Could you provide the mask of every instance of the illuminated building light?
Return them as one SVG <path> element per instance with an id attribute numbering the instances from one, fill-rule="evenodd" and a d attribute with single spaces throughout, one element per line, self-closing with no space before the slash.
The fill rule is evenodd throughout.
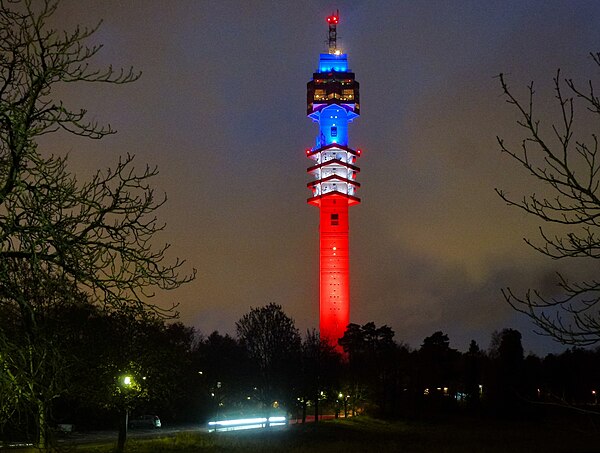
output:
<path id="1" fill-rule="evenodd" d="M 340 350 L 337 340 L 342 337 L 350 321 L 349 274 L 349 222 L 348 207 L 361 203 L 356 194 L 360 185 L 356 180 L 359 169 L 355 164 L 362 151 L 349 148 L 348 125 L 360 115 L 359 85 L 349 67 L 348 58 L 337 46 L 337 25 L 339 21 L 339 12 L 326 17 L 329 28 L 329 53 L 320 53 L 318 68 L 307 85 L 307 116 L 319 126 L 315 145 L 306 155 L 315 163 L 306 170 L 314 180 L 306 185 L 312 194 L 307 203 L 319 208 L 319 244 L 320 255 L 319 326 L 320 336 Z"/>

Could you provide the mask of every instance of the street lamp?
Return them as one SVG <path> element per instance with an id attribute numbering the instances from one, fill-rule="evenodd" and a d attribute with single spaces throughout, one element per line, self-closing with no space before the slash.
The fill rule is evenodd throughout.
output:
<path id="1" fill-rule="evenodd" d="M 348 400 L 349 396 L 350 395 L 346 394 L 344 400 L 344 417 L 347 418 L 348 416 L 348 409 L 347 404 L 348 406 Z"/>
<path id="2" fill-rule="evenodd" d="M 119 426 L 117 449 L 118 452 L 123 452 L 126 442 L 128 425 L 129 405 L 128 397 L 131 391 L 135 384 L 134 378 L 131 375 L 127 374 L 121 376 L 118 381 L 121 388 L 120 392 L 121 392 L 124 405 L 124 412 L 121 424 Z"/>

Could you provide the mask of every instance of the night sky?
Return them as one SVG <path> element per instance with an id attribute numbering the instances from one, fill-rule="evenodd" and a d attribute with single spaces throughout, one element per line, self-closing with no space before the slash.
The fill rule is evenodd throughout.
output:
<path id="1" fill-rule="evenodd" d="M 303 149 L 313 146 L 317 128 L 306 116 L 306 85 L 327 45 L 326 15 L 340 8 L 339 42 L 361 87 L 361 116 L 350 127 L 350 146 L 364 150 L 359 162 L 362 204 L 350 210 L 351 286 L 351 321 L 360 324 L 371 321 L 393 327 L 397 339 L 418 348 L 425 337 L 440 329 L 449 335 L 452 347 L 465 351 L 471 338 L 487 349 L 492 331 L 508 327 L 520 329 L 525 350 L 541 353 L 563 350 L 560 345 L 532 333 L 533 325 L 506 305 L 499 289 L 537 287 L 551 294 L 556 290 L 553 273 L 562 269 L 569 277 L 592 271 L 588 262 L 554 262 L 537 255 L 521 239 L 536 236 L 539 222 L 504 204 L 494 191 L 497 186 L 518 197 L 539 189 L 513 161 L 499 152 L 496 135 L 518 145 L 521 137 L 515 112 L 504 101 L 497 76 L 502 71 L 518 93 L 524 94 L 527 82 L 535 79 L 541 117 L 557 119 L 557 105 L 552 103 L 552 78 L 560 67 L 564 75 L 584 84 L 599 73 L 588 53 L 600 50 L 600 4 L 596 1 L 446 1 L 151 1 L 64 1 L 56 17 L 56 26 L 92 25 L 105 20 L 93 40 L 105 46 L 95 61 L 98 65 L 133 66 L 144 73 L 138 83 L 122 86 L 64 86 L 56 90 L 71 107 L 89 109 L 91 119 L 110 123 L 120 133 L 97 142 L 56 133 L 42 142 L 48 152 L 69 153 L 72 167 L 83 181 L 96 169 L 111 166 L 125 153 L 135 154 L 137 166 L 158 165 L 160 172 L 153 185 L 170 199 L 159 215 L 168 225 L 157 241 L 172 243 L 172 254 L 186 259 L 199 272 L 196 281 L 178 290 L 158 295 L 161 305 L 179 302 L 180 320 L 207 335 L 214 330 L 235 334 L 235 322 L 252 307 L 280 303 L 302 331 L 318 326 L 318 210 L 306 204 L 309 161 Z M 576 119 L 585 115 L 583 108 L 576 110 Z M 576 132 L 589 136 L 582 126 Z"/>

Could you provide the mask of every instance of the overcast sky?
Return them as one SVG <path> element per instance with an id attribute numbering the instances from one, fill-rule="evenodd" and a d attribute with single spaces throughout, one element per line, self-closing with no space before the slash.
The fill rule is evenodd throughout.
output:
<path id="1" fill-rule="evenodd" d="M 397 339 L 418 348 L 425 337 L 440 329 L 449 335 L 452 347 L 465 351 L 471 338 L 487 349 L 492 331 L 510 327 L 521 330 L 525 350 L 540 353 L 563 350 L 558 344 L 532 334 L 532 324 L 505 304 L 500 289 L 507 286 L 520 290 L 531 287 L 554 291 L 553 273 L 560 268 L 575 277 L 594 263 L 555 263 L 541 257 L 523 243 L 522 237 L 536 237 L 538 222 L 505 205 L 494 191 L 497 186 L 518 197 L 537 188 L 522 170 L 499 151 L 497 134 L 516 144 L 521 138 L 514 111 L 503 100 L 497 74 L 507 73 L 511 86 L 521 94 L 530 80 L 536 81 L 540 112 L 556 115 L 551 82 L 557 70 L 583 84 L 598 74 L 588 54 L 600 49 L 600 3 L 596 1 L 252 1 L 94 1 L 68 0 L 59 9 L 55 24 L 67 28 L 104 21 L 94 40 L 105 46 L 96 60 L 98 65 L 133 66 L 144 74 L 134 85 L 69 87 L 58 90 L 71 106 L 88 108 L 92 119 L 110 123 L 120 133 L 96 142 L 56 134 L 43 142 L 49 151 L 70 153 L 72 166 L 84 180 L 94 169 L 112 166 L 123 153 L 135 154 L 138 165 L 157 165 L 161 172 L 154 185 L 170 199 L 159 215 L 168 228 L 158 240 L 173 243 L 172 251 L 198 270 L 198 278 L 186 287 L 159 296 L 162 303 L 178 302 L 182 322 L 208 334 L 214 330 L 235 334 L 235 322 L 251 308 L 273 302 L 281 304 L 302 331 L 318 326 L 318 210 L 306 204 L 309 161 L 303 151 L 314 144 L 317 126 L 306 118 L 306 85 L 326 49 L 327 25 L 324 17 L 340 8 L 339 42 L 361 87 L 361 115 L 350 127 L 350 146 L 364 150 L 359 162 L 362 205 L 350 208 L 351 322 L 362 324 L 371 321 L 393 327 Z"/>

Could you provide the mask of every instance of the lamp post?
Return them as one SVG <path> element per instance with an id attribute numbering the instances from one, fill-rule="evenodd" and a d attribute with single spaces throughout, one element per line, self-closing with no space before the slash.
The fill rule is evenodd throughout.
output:
<path id="1" fill-rule="evenodd" d="M 344 400 L 344 418 L 347 418 L 348 416 L 348 410 L 347 406 L 349 395 L 345 395 Z"/>
<path id="2" fill-rule="evenodd" d="M 121 392 L 123 396 L 122 399 L 124 403 L 124 411 L 122 415 L 121 423 L 119 425 L 118 439 L 117 448 L 117 452 L 123 452 L 124 450 L 127 437 L 129 404 L 128 397 L 135 382 L 132 376 L 127 374 L 120 377 L 119 380 L 119 387 Z"/>

